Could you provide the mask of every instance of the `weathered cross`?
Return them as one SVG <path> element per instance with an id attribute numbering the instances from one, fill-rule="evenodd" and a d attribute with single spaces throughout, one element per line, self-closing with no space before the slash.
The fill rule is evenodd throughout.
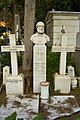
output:
<path id="1" fill-rule="evenodd" d="M 11 65 L 12 71 L 12 75 L 18 75 L 18 68 L 17 55 L 17 51 L 25 51 L 25 46 L 23 45 L 16 45 L 15 34 L 10 34 L 9 36 L 10 42 L 10 46 L 1 46 L 1 51 L 4 52 L 10 52 L 11 54 Z"/>
<path id="2" fill-rule="evenodd" d="M 61 36 L 61 46 L 56 45 L 54 46 L 53 44 L 52 48 L 52 52 L 61 52 L 60 57 L 60 68 L 59 73 L 65 75 L 66 71 L 66 64 L 67 52 L 75 52 L 75 46 L 73 46 L 69 45 L 71 46 L 67 45 L 68 40 L 67 42 L 67 36 L 65 35 L 66 33 L 65 32 L 65 28 L 64 30 L 62 25 Z"/>

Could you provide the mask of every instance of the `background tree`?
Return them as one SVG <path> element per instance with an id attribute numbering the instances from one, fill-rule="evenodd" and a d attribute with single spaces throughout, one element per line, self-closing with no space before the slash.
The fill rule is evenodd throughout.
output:
<path id="1" fill-rule="evenodd" d="M 33 34 L 34 30 L 34 24 L 39 21 L 41 21 L 45 22 L 45 19 L 47 12 L 53 9 L 58 11 L 60 10 L 65 11 L 63 10 L 70 11 L 80 11 L 80 1 L 78 0 L 3 0 L 5 1 L 1 0 L 0 1 L 0 21 L 1 19 L 1 18 L 6 21 L 8 21 L 9 27 L 10 25 L 13 30 L 14 28 L 14 14 L 19 13 L 21 22 L 21 26 L 25 25 L 24 26 L 24 42 L 26 50 L 23 57 L 23 68 L 24 70 L 31 69 L 32 63 L 32 43 L 30 41 L 30 36 Z M 36 10 L 35 8 L 36 5 Z M 24 4 L 25 2 L 25 6 Z"/>
<path id="2" fill-rule="evenodd" d="M 1 21 L 5 21 L 9 24 L 7 25 L 12 28 L 12 31 L 14 31 L 14 14 L 20 14 L 21 20 L 25 18 L 22 16 L 24 16 L 23 12 L 24 14 L 24 0 L 18 0 L 20 1 L 16 0 L 0 0 L 0 21 L 3 20 Z"/>
<path id="3" fill-rule="evenodd" d="M 23 70 L 30 70 L 32 65 L 32 41 L 31 43 L 30 38 L 34 31 L 34 27 L 35 17 L 35 0 L 25 0 L 25 9 L 24 13 L 25 11 L 24 18 L 24 38 L 25 50 L 23 58 Z"/>

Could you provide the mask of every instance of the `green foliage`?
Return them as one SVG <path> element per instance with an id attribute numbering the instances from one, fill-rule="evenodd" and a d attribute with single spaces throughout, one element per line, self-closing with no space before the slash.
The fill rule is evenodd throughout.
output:
<path id="1" fill-rule="evenodd" d="M 68 53 L 67 58 L 67 66 L 71 65 L 71 66 L 75 67 L 75 63 L 71 55 L 73 53 Z"/>
<path id="2" fill-rule="evenodd" d="M 37 114 L 37 116 L 32 119 L 34 120 L 43 120 L 43 119 L 41 114 Z"/>
<path id="3" fill-rule="evenodd" d="M 9 116 L 4 119 L 6 120 L 16 120 L 17 115 L 17 113 L 15 112 L 13 113 Z M 18 118 L 17 120 L 23 120 L 23 118 Z"/>
<path id="4" fill-rule="evenodd" d="M 16 120 L 23 120 L 23 118 L 19 118 Z"/>
<path id="5" fill-rule="evenodd" d="M 46 72 L 52 73 L 50 74 L 57 72 L 58 72 L 59 67 L 60 53 L 56 53 L 52 52 L 50 48 L 48 48 L 48 50 L 47 54 L 48 52 L 47 57 L 47 65 L 48 71 Z"/>
<path id="6" fill-rule="evenodd" d="M 80 120 L 80 117 L 78 117 L 74 120 Z"/>
<path id="7" fill-rule="evenodd" d="M 72 7 L 73 3 L 72 5 L 73 1 L 71 0 L 36 0 L 36 20 L 38 21 L 42 21 L 40 20 L 45 21 L 45 17 L 48 11 L 51 11 L 53 9 L 57 11 L 70 11 L 71 10 L 72 12 Z"/>
<path id="8" fill-rule="evenodd" d="M 18 56 L 18 66 L 21 66 L 22 64 L 22 59 L 23 55 L 21 51 Z"/>
<path id="9" fill-rule="evenodd" d="M 11 116 L 6 117 L 5 120 L 16 120 L 16 116 L 17 116 L 16 112 L 15 112 L 11 114 Z"/>
<path id="10" fill-rule="evenodd" d="M 50 93 L 53 93 L 51 91 L 53 91 L 54 83 L 54 74 L 57 72 L 59 72 L 59 63 L 60 57 L 60 53 L 53 53 L 51 50 L 51 48 L 48 48 L 47 55 L 47 81 L 49 81 L 50 82 Z"/>
<path id="11" fill-rule="evenodd" d="M 75 70 L 76 76 L 80 76 L 80 69 L 75 68 Z"/>
<path id="12" fill-rule="evenodd" d="M 71 4 L 72 6 L 71 0 L 55 0 L 55 8 L 53 9 L 60 11 L 70 11 L 71 9 Z"/>
<path id="13" fill-rule="evenodd" d="M 2 67 L 6 66 L 10 66 L 10 53 L 6 53 L 8 52 L 5 53 L 1 53 L 0 57 L 0 61 L 2 65 Z"/>

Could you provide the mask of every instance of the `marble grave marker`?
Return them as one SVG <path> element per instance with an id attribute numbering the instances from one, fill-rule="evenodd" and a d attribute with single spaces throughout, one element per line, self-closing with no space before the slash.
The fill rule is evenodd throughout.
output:
<path id="1" fill-rule="evenodd" d="M 45 81 L 46 81 L 46 47 L 45 43 L 46 43 L 51 40 L 49 38 L 44 32 L 44 23 L 42 22 L 38 22 L 36 26 L 37 30 L 37 34 L 36 32 L 35 34 L 31 36 L 30 40 L 35 44 L 33 47 L 33 92 L 35 93 L 39 93 L 40 91 L 40 82 Z"/>
<path id="2" fill-rule="evenodd" d="M 25 51 L 25 46 L 23 45 L 16 45 L 15 34 L 10 34 L 9 38 L 10 36 L 10 46 L 1 46 L 1 51 L 4 52 L 10 52 L 11 54 L 11 66 L 12 74 L 9 75 L 6 79 L 6 92 L 7 96 L 9 94 L 23 94 L 24 92 L 24 75 L 22 74 L 18 74 L 18 67 L 17 56 L 17 52 L 20 51 Z"/>

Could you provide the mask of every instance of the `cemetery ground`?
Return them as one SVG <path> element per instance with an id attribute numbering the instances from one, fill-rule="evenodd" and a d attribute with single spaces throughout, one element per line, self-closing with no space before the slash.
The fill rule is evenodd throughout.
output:
<path id="1" fill-rule="evenodd" d="M 80 106 L 80 88 L 76 88 L 77 89 L 71 90 L 71 92 L 69 94 L 61 94 L 61 93 L 59 93 L 59 91 L 56 92 L 52 90 L 50 91 L 51 92 L 50 94 L 51 94 L 51 96 L 59 95 L 59 96 L 62 96 L 63 95 L 64 96 L 64 95 L 74 95 L 79 106 Z M 73 113 L 72 115 L 66 116 L 65 117 L 60 117 L 60 118 L 58 118 L 56 120 L 80 120 L 80 111 L 76 113 Z M 5 87 L 2 88 L 2 91 L 0 92 L 0 106 L 1 106 L 1 104 L 4 104 L 5 107 L 7 102 L 7 99 L 6 99 L 6 92 L 5 92 Z M 39 106 L 39 112 L 42 116 L 44 116 L 45 119 L 44 120 L 46 120 L 46 115 L 50 114 L 48 113 L 43 109 L 43 106 L 39 104 L 40 106 Z M 27 92 L 31 94 L 34 94 L 32 93 L 32 86 L 29 86 L 29 88 L 28 89 L 29 91 L 25 91 L 25 96 L 27 94 Z M 18 103 L 17 103 L 17 106 L 18 106 Z M 42 119 L 39 119 L 39 120 L 42 120 Z M 71 103 L 71 104 L 73 104 Z M 51 86 L 50 86 L 51 87 Z M 53 91 L 53 92 L 52 91 Z M 71 101 L 72 102 L 72 101 Z M 37 119 L 36 119 L 37 120 Z"/>
<path id="2" fill-rule="evenodd" d="M 48 58 L 48 62 L 49 64 L 47 66 L 47 72 L 48 70 L 47 76 L 48 74 L 47 79 L 47 81 L 51 82 L 50 83 L 50 96 L 56 96 L 54 95 L 60 96 L 64 95 L 62 96 L 69 95 L 74 95 L 76 99 L 79 106 L 80 108 L 80 88 L 78 84 L 78 87 L 76 89 L 72 90 L 71 91 L 69 94 L 62 94 L 58 91 L 55 92 L 54 89 L 54 82 L 53 75 L 57 70 L 58 72 L 58 67 L 59 61 L 58 63 L 59 57 L 60 56 L 55 56 L 55 52 L 53 56 L 51 52 L 50 52 L 47 57 L 50 57 Z M 23 72 L 25 76 L 25 81 L 26 81 L 25 85 L 26 87 L 25 91 L 25 95 L 30 93 L 31 95 L 33 94 L 32 91 L 32 71 L 26 72 L 25 71 Z M 57 118 L 57 120 L 80 120 L 80 112 L 76 112 L 78 113 L 72 113 L 74 114 L 65 117 Z M 2 103 L 3 104 L 4 104 L 5 107 L 7 102 L 6 95 L 5 87 L 3 87 L 2 91 L 0 93 L 0 107 Z M 46 117 L 49 113 L 48 113 L 42 108 L 44 107 L 39 104 L 39 111 L 40 115 L 46 119 L 43 120 L 47 120 Z M 22 69 L 19 69 L 19 72 L 22 72 Z M 54 59 L 54 62 L 52 62 L 52 59 Z M 55 68 L 55 71 L 52 70 Z M 70 60 L 69 62 L 71 63 Z M 43 119 L 38 119 L 41 120 Z M 36 118 L 35 120 L 37 120 Z"/>

